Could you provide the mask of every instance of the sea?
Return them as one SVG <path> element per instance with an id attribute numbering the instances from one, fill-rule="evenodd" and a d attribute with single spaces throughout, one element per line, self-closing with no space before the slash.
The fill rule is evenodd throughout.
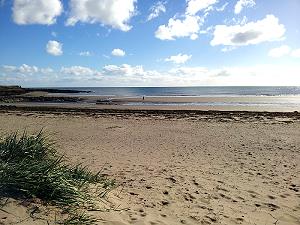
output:
<path id="1" fill-rule="evenodd" d="M 239 96 L 300 96 L 300 86 L 231 86 L 204 86 L 206 87 L 200 86 L 202 87 L 63 87 L 58 89 L 67 89 L 83 91 L 90 91 L 90 93 L 83 93 L 80 95 L 105 96 L 132 97 L 145 96 L 151 96 L 166 97 L 170 96 L 174 97 L 178 96 L 179 97 L 184 96 L 189 97 L 213 97 L 218 96 L 222 97 Z"/>

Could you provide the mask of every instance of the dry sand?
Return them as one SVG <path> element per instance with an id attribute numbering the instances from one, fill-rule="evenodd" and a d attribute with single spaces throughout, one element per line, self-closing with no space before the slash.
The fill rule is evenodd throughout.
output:
<path id="1" fill-rule="evenodd" d="M 95 114 L 91 116 L 81 114 L 15 112 L 0 112 L 0 135 L 13 131 L 26 129 L 30 132 L 38 131 L 42 128 L 53 135 L 61 149 L 74 162 L 82 162 L 97 171 L 105 165 L 105 172 L 119 182 L 120 186 L 108 195 L 109 206 L 116 209 L 109 212 L 93 212 L 100 220 L 99 224 L 123 225 L 128 224 L 169 224 L 216 224 L 287 225 L 300 224 L 300 121 L 286 118 L 241 118 L 239 114 L 229 118 L 206 119 L 200 116 L 155 116 L 143 117 L 135 115 L 127 116 L 120 114 L 104 116 Z M 0 211 L 0 223 L 7 224 L 14 219 L 23 219 L 26 211 L 23 206 L 16 210 L 16 204 L 6 208 L 7 213 Z M 17 224 L 48 224 L 43 221 L 34 221 L 29 219 Z M 21 211 L 23 215 L 13 216 Z"/>

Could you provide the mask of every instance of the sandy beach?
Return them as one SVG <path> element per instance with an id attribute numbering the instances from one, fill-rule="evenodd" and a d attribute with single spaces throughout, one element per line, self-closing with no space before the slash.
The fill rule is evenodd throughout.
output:
<path id="1" fill-rule="evenodd" d="M 96 171 L 104 168 L 104 173 L 117 180 L 120 186 L 107 195 L 105 207 L 110 210 L 106 212 L 89 212 L 99 218 L 99 224 L 123 225 L 132 224 L 228 224 L 286 225 L 300 224 L 300 196 L 299 192 L 300 182 L 300 125 L 298 116 L 279 114 L 260 115 L 260 117 L 250 114 L 246 116 L 238 112 L 228 117 L 213 114 L 209 116 L 188 114 L 139 113 L 96 113 L 34 112 L 2 110 L 0 114 L 0 131 L 1 135 L 18 130 L 38 131 L 42 129 L 53 136 L 62 152 L 66 154 L 72 162 L 82 162 Z M 12 202 L 4 211 L 0 211 L 0 224 L 7 224 L 48 224 L 44 221 L 26 218 L 26 209 Z"/>
<path id="2" fill-rule="evenodd" d="M 300 225 L 300 15 L 300 0 L 283 1 L 235 0 L 184 0 L 178 1 L 162 0 L 0 0 L 0 201 L 0 225 Z"/>

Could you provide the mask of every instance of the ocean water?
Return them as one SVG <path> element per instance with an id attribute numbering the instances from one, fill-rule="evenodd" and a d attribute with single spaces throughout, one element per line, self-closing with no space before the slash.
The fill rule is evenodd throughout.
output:
<path id="1" fill-rule="evenodd" d="M 223 87 L 213 87 L 74 87 L 66 87 L 60 89 L 67 89 L 87 91 L 91 91 L 91 93 L 83 93 L 80 95 L 106 96 L 127 97 L 150 96 L 196 96 L 206 96 L 220 96 L 224 97 L 237 96 L 300 96 L 300 86 L 278 86 L 274 87 L 270 86 L 251 86 L 247 87 L 243 86 Z"/>

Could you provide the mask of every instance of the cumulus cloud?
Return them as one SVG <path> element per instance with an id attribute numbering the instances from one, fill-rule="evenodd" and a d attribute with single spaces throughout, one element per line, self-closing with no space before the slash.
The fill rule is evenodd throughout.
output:
<path id="1" fill-rule="evenodd" d="M 46 49 L 47 53 L 55 56 L 59 56 L 63 54 L 62 45 L 62 44 L 56 41 L 52 40 L 48 41 L 48 42 L 46 46 Z"/>
<path id="2" fill-rule="evenodd" d="M 177 67 L 179 68 L 174 68 L 170 70 L 169 71 L 170 74 L 184 76 L 194 76 L 206 74 L 210 71 L 207 68 L 203 67 Z"/>
<path id="3" fill-rule="evenodd" d="M 121 49 L 117 48 L 118 49 L 113 49 L 111 53 L 113 56 L 122 57 L 126 55 L 125 51 Z"/>
<path id="4" fill-rule="evenodd" d="M 164 60 L 167 62 L 171 62 L 177 64 L 182 64 L 186 62 L 191 59 L 192 55 L 182 54 L 180 52 L 180 54 L 172 56 L 169 57 Z"/>
<path id="5" fill-rule="evenodd" d="M 53 72 L 53 69 L 49 68 L 39 68 L 36 66 L 32 66 L 25 64 L 20 65 L 22 66 L 18 66 L 4 65 L 2 66 L 2 70 L 6 72 L 14 73 L 25 74 L 33 74 L 40 73 L 44 74 Z"/>
<path id="6" fill-rule="evenodd" d="M 150 9 L 150 13 L 147 19 L 147 21 L 149 21 L 157 17 L 162 13 L 165 13 L 166 11 L 165 2 L 159 1 L 155 3 Z"/>
<path id="7" fill-rule="evenodd" d="M 187 3 L 186 14 L 191 15 L 196 15 L 199 11 L 204 10 L 217 3 L 219 1 L 217 0 L 187 0 Z"/>
<path id="8" fill-rule="evenodd" d="M 209 11 L 213 9 L 213 5 L 219 1 L 217 0 L 187 0 L 187 5 L 186 9 L 185 14 L 180 17 L 180 18 L 175 16 L 169 19 L 168 24 L 159 26 L 155 33 L 155 37 L 162 40 L 174 40 L 177 38 L 188 37 L 192 40 L 196 40 L 200 32 L 200 28 L 204 22 L 205 18 L 209 15 Z M 196 15 L 199 11 L 205 11 L 203 16 Z M 226 3 L 224 7 L 226 7 Z"/>
<path id="9" fill-rule="evenodd" d="M 126 64 L 121 65 L 111 65 L 105 66 L 102 70 L 103 78 L 103 82 L 107 82 L 109 84 L 118 84 L 144 86 L 180 86 L 209 85 L 287 85 L 300 85 L 300 78 L 298 75 L 300 72 L 300 66 L 261 65 L 255 65 L 247 67 L 226 67 L 218 69 L 209 69 L 205 67 L 179 67 L 164 71 L 146 70 L 141 66 L 134 66 Z"/>
<path id="10" fill-rule="evenodd" d="M 25 74 L 31 74 L 39 72 L 39 71 L 38 67 L 34 66 L 30 66 L 26 64 L 22 64 L 22 65 L 18 67 L 16 66 L 12 66 L 6 65 L 2 66 L 3 69 L 8 72 L 22 73 Z"/>
<path id="11" fill-rule="evenodd" d="M 84 52 L 80 52 L 79 55 L 80 56 L 86 56 L 87 57 L 92 56 L 92 53 L 88 51 L 82 51 Z"/>
<path id="12" fill-rule="evenodd" d="M 176 38 L 185 37 L 189 37 L 193 40 L 197 39 L 198 37 L 198 33 L 200 29 L 200 26 L 201 20 L 199 16 L 186 16 L 183 20 L 172 18 L 170 18 L 167 25 L 163 25 L 159 26 L 155 33 L 155 37 L 162 40 L 175 40 Z"/>
<path id="13" fill-rule="evenodd" d="M 281 47 L 271 49 L 268 54 L 271 57 L 278 58 L 289 54 L 291 52 L 291 48 L 290 47 L 286 45 L 284 45 L 280 46 Z"/>
<path id="14" fill-rule="evenodd" d="M 71 75 L 82 77 L 83 76 L 100 76 L 102 75 L 101 72 L 92 69 L 87 67 L 77 66 L 74 66 L 70 67 L 62 67 L 60 71 L 62 74 L 66 74 Z"/>
<path id="15" fill-rule="evenodd" d="M 20 65 L 22 66 L 18 66 L 6 65 L 0 66 L 0 83 L 7 85 L 20 85 L 35 86 L 33 85 L 39 86 L 43 86 L 48 83 L 50 87 L 51 80 L 55 75 L 53 69 L 49 68 L 39 68 L 36 66 L 29 65 L 25 64 Z"/>
<path id="16" fill-rule="evenodd" d="M 300 85 L 300 65 L 254 65 L 247 67 L 227 67 L 216 69 L 211 69 L 204 67 L 177 67 L 166 71 L 146 70 L 142 65 L 131 65 L 127 64 L 117 65 L 109 65 L 105 66 L 101 69 L 97 70 L 87 67 L 77 66 L 63 67 L 59 70 L 55 71 L 49 68 L 42 69 L 35 66 L 29 66 L 25 64 L 21 66 L 14 66 L 8 65 L 0 67 L 0 82 L 6 84 L 25 84 L 30 85 L 34 84 L 38 86 L 45 85 L 51 86 L 51 84 L 64 85 L 72 84 L 77 86 L 88 85 L 95 86 L 95 84 L 102 86 L 174 86 L 217 85 L 296 85 Z M 40 72 L 45 70 L 45 73 Z"/>
<path id="17" fill-rule="evenodd" d="M 143 75 L 145 72 L 143 68 L 143 66 L 132 66 L 128 64 L 123 64 L 119 66 L 117 65 L 107 65 L 103 67 L 103 73 L 107 75 L 123 75 L 127 76 L 138 75 Z"/>
<path id="18" fill-rule="evenodd" d="M 256 3 L 255 2 L 254 0 L 239 0 L 236 4 L 234 10 L 235 14 L 237 14 L 241 13 L 241 11 L 245 8 L 247 8 L 254 7 Z"/>
<path id="19" fill-rule="evenodd" d="M 39 69 L 40 72 L 44 74 L 49 74 L 54 72 L 55 71 L 51 68 L 43 68 Z"/>
<path id="20" fill-rule="evenodd" d="M 71 10 L 68 18 L 66 24 L 72 26 L 78 22 L 89 23 L 99 23 L 103 25 L 111 26 L 113 28 L 118 29 L 124 31 L 128 31 L 132 28 L 128 23 L 131 18 L 135 13 L 135 4 L 138 0 L 70 0 L 70 8 Z"/>
<path id="21" fill-rule="evenodd" d="M 63 12 L 63 8 L 62 4 L 60 0 L 14 0 L 13 5 L 12 12 L 13 10 L 13 19 L 15 23 L 20 25 L 33 24 L 39 24 L 50 25 L 56 23 L 56 18 Z"/>
<path id="22" fill-rule="evenodd" d="M 58 86 L 62 85 L 65 86 L 71 83 L 69 82 L 74 82 L 80 85 L 83 82 L 88 82 L 89 80 L 93 80 L 101 79 L 101 72 L 87 67 L 76 66 L 68 67 L 63 67 L 59 70 L 54 70 L 51 68 L 40 68 L 36 66 L 32 66 L 24 64 L 20 66 L 5 65 L 0 67 L 0 82 L 7 84 L 27 85 L 34 86 L 51 86 L 53 85 Z"/>
<path id="23" fill-rule="evenodd" d="M 257 44 L 264 42 L 271 41 L 278 41 L 283 39 L 285 32 L 285 28 L 283 24 L 279 24 L 279 20 L 273 15 L 267 15 L 264 19 L 254 22 L 250 22 L 243 25 L 235 25 L 231 26 L 223 25 L 219 25 L 215 26 L 214 36 L 210 43 L 213 46 L 219 45 L 232 46 L 241 46 Z"/>
<path id="24" fill-rule="evenodd" d="M 12 72 L 16 70 L 18 68 L 15 66 L 7 65 L 3 65 L 1 66 L 2 70 L 3 70 L 7 72 Z"/>
<path id="25" fill-rule="evenodd" d="M 248 67 L 228 67 L 217 69 L 210 69 L 203 67 L 182 67 L 176 68 L 166 71 L 156 71 L 146 70 L 141 66 L 133 66 L 125 64 L 123 65 L 110 65 L 103 68 L 102 72 L 104 81 L 110 84 L 116 84 L 150 86 L 183 86 L 206 85 L 284 85 L 300 85 L 300 78 L 298 75 L 300 71 L 300 66 L 261 65 L 255 65 Z"/>
<path id="26" fill-rule="evenodd" d="M 297 58 L 300 58 L 300 49 L 293 49 L 289 46 L 287 45 L 283 45 L 276 48 L 270 49 L 268 53 L 269 56 L 275 58 L 279 58 L 285 56 L 289 56 Z"/>

